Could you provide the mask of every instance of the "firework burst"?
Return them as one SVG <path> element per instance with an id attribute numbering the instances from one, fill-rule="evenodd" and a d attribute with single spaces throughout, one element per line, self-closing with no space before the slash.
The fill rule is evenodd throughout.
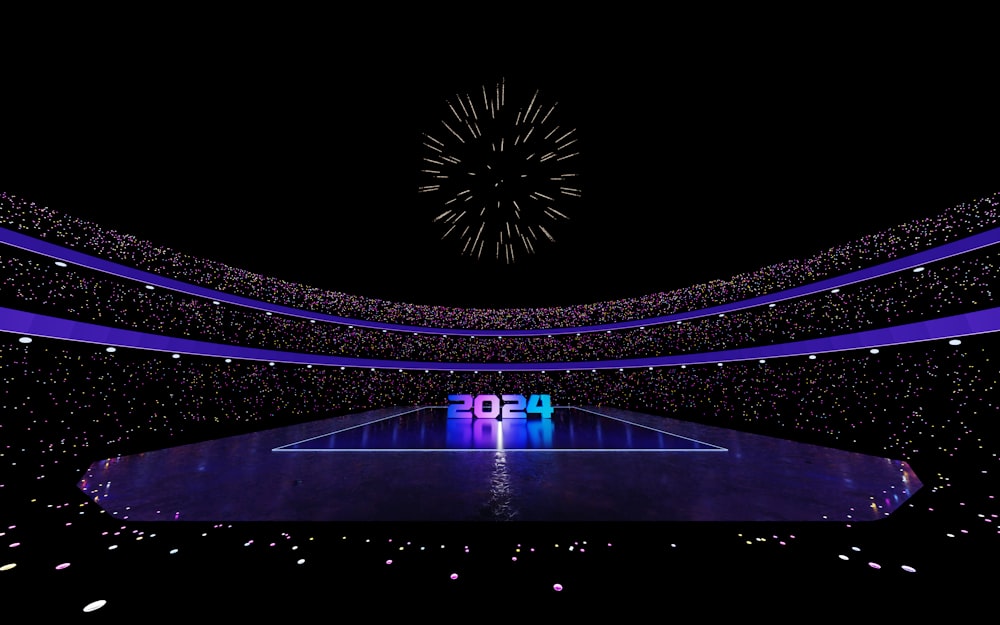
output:
<path id="1" fill-rule="evenodd" d="M 435 194 L 440 201 L 434 212 L 433 222 L 441 226 L 441 240 L 456 240 L 460 253 L 478 259 L 489 259 L 508 264 L 514 263 L 523 255 L 535 254 L 539 246 L 557 241 L 553 233 L 557 224 L 571 219 L 565 205 L 582 194 L 571 167 L 579 154 L 576 129 L 561 126 L 556 113 L 557 103 L 544 104 L 538 91 L 522 102 L 508 102 L 504 80 L 491 87 L 482 86 L 481 93 L 458 95 L 447 103 L 447 113 L 436 130 L 423 135 L 423 164 L 420 174 L 427 182 L 419 186 L 419 193 Z"/>

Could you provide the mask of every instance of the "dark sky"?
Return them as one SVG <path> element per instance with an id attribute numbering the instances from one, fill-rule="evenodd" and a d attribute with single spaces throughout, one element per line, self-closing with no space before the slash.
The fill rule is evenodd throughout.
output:
<path id="1" fill-rule="evenodd" d="M 7 124 L 0 187 L 23 198 L 191 254 L 293 281 L 360 295 L 423 304 L 506 307 L 582 304 L 679 288 L 805 255 L 999 191 L 995 105 L 986 46 L 947 46 L 915 36 L 887 40 L 883 32 L 820 36 L 814 33 L 691 42 L 625 38 L 614 48 L 583 35 L 561 39 L 535 36 L 543 45 L 413 46 L 401 43 L 392 55 L 360 54 L 358 46 L 286 34 L 281 44 L 247 35 L 226 39 L 197 31 L 182 40 L 142 32 L 89 42 L 54 60 L 26 54 L 25 72 L 12 72 L 4 82 Z M 565 166 L 581 196 L 558 196 L 551 205 L 570 218 L 549 224 L 556 243 L 539 242 L 533 254 L 517 253 L 515 262 L 468 256 L 431 220 L 442 211 L 442 193 L 420 193 L 424 132 L 438 133 L 458 95 L 477 95 L 503 80 L 507 113 L 535 99 L 552 106 L 560 129 L 573 129 L 576 154 Z"/>

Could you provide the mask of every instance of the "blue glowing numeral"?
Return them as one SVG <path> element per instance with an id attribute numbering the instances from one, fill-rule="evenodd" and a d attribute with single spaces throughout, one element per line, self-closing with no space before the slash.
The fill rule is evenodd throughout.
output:
<path id="1" fill-rule="evenodd" d="M 448 418 L 472 418 L 473 396 L 469 394 L 452 394 L 448 396 L 449 401 L 458 403 L 449 404 L 447 414 Z"/>
<path id="2" fill-rule="evenodd" d="M 526 410 L 530 413 L 537 413 L 543 418 L 551 418 L 553 410 L 550 395 L 546 394 L 532 394 L 528 401 Z"/>
<path id="3" fill-rule="evenodd" d="M 523 395 L 517 394 L 504 394 L 502 396 L 504 403 L 502 407 L 501 418 L 526 418 L 526 414 L 525 409 L 526 401 Z"/>

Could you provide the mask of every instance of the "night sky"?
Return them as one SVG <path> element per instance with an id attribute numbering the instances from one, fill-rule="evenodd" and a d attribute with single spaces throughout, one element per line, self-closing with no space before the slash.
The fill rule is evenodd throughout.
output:
<path id="1" fill-rule="evenodd" d="M 612 49 L 583 36 L 534 37 L 548 45 L 486 46 L 470 53 L 413 48 L 414 53 L 361 57 L 346 43 L 287 36 L 283 45 L 263 45 L 244 34 L 222 44 L 207 32 L 190 34 L 181 48 L 165 36 L 134 32 L 115 41 L 93 39 L 70 55 L 12 72 L 6 82 L 7 126 L 0 187 L 27 200 L 199 257 L 304 284 L 399 302 L 478 307 L 522 307 L 585 304 L 681 288 L 814 253 L 997 192 L 996 124 L 982 50 L 858 31 L 847 44 L 841 36 L 804 33 L 777 38 L 703 39 L 696 45 L 638 37 Z M 580 196 L 557 195 L 549 205 L 568 217 L 546 224 L 556 241 L 539 240 L 532 254 L 518 249 L 514 261 L 466 254 L 433 218 L 443 211 L 443 193 L 421 193 L 425 133 L 443 137 L 442 124 L 461 95 L 476 99 L 503 82 L 507 114 L 533 100 L 551 106 L 560 129 L 572 129 L 574 155 L 564 166 Z M 512 132 L 505 117 L 493 125 L 493 133 Z M 526 214 L 524 226 L 543 218 Z"/>

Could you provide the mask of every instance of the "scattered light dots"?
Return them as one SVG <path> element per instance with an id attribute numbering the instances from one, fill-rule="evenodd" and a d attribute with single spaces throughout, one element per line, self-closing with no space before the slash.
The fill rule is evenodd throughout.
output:
<path id="1" fill-rule="evenodd" d="M 107 603 L 107 600 L 101 599 L 89 603 L 84 606 L 83 611 L 87 613 L 92 612 L 104 607 Z"/>

